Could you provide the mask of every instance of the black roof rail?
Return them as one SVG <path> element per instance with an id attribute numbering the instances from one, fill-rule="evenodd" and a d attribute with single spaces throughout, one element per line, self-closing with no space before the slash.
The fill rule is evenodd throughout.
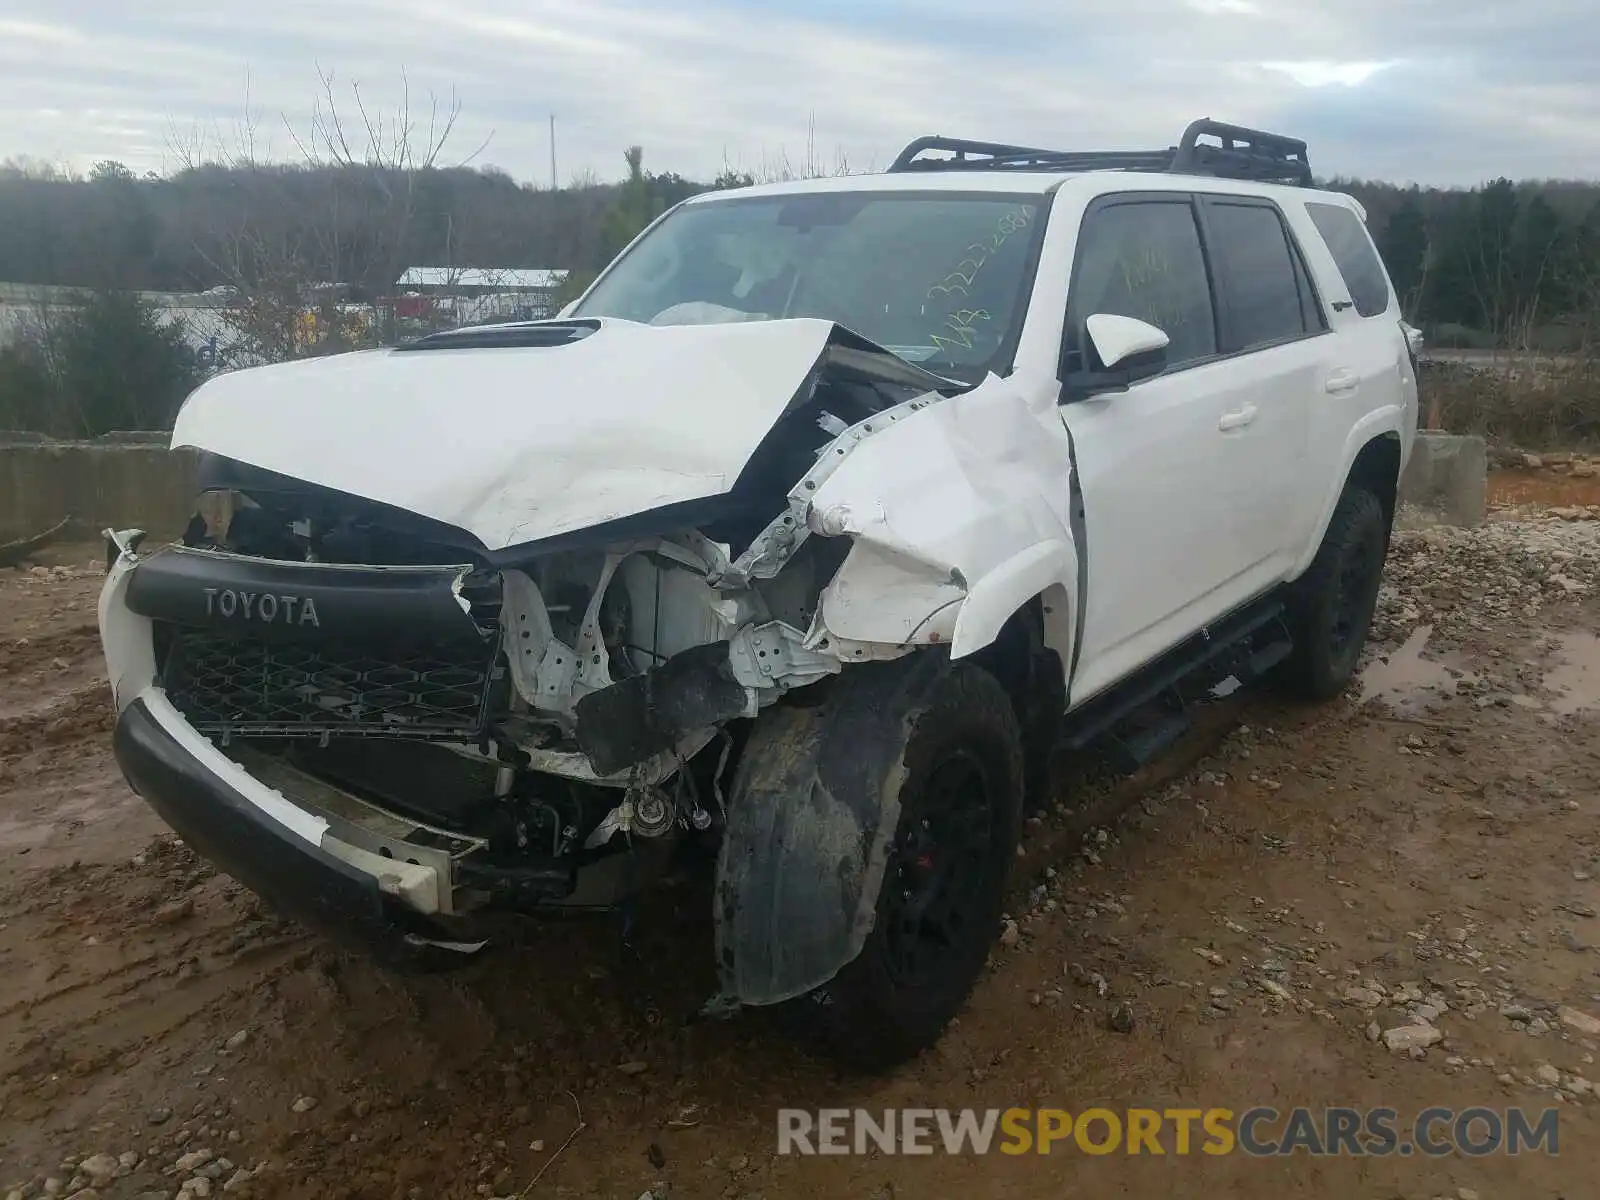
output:
<path id="1" fill-rule="evenodd" d="M 934 136 L 921 137 L 907 145 L 887 170 L 892 173 L 920 171 L 1036 171 L 1069 172 L 1096 170 L 1120 170 L 1179 173 L 1308 186 L 1312 181 L 1305 141 L 1203 118 L 1190 123 L 1178 145 L 1159 151 L 1062 151 Z M 944 157 L 923 157 L 933 152 Z"/>

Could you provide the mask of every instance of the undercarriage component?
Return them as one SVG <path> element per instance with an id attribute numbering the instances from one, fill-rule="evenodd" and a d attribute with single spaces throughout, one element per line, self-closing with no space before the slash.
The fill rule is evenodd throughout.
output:
<path id="1" fill-rule="evenodd" d="M 949 661 L 938 654 L 921 654 L 882 664 L 862 664 L 843 676 L 822 706 L 776 706 L 762 713 L 745 748 L 728 807 L 728 824 L 719 855 L 715 899 L 717 957 L 723 991 L 746 1005 L 774 1004 L 799 996 L 826 982 L 858 954 L 872 927 L 888 846 L 899 818 L 900 760 L 907 728 Z"/>
<path id="2" fill-rule="evenodd" d="M 664 835 L 673 827 L 675 815 L 674 807 L 670 799 L 657 788 L 639 789 L 631 799 L 633 811 L 632 830 L 643 837 L 658 837 Z"/>
<path id="3" fill-rule="evenodd" d="M 606 844 L 617 833 L 629 834 L 648 839 L 660 838 L 670 832 L 678 822 L 679 811 L 673 799 L 656 786 L 646 786 L 628 790 L 621 801 L 601 821 L 585 841 L 585 849 L 596 849 Z M 689 814 L 684 814 L 685 820 L 693 820 Z"/>
<path id="4" fill-rule="evenodd" d="M 450 830 L 467 830 L 480 823 L 482 814 L 502 805 L 498 777 L 503 769 L 488 757 L 469 757 L 442 743 L 412 739 L 331 738 L 326 745 L 306 738 L 284 743 L 284 757 L 297 768 L 363 795 L 389 809 Z"/>
<path id="5" fill-rule="evenodd" d="M 465 864 L 458 874 L 459 881 L 463 886 L 490 896 L 493 900 L 516 907 L 529 907 L 562 901 L 571 895 L 575 886 L 575 872 L 571 864 L 551 862 L 512 864 L 479 861 Z"/>

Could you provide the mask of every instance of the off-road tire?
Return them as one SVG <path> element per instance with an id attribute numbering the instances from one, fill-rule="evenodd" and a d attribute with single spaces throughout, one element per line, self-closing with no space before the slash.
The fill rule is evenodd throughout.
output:
<path id="1" fill-rule="evenodd" d="M 956 663 L 935 686 L 927 706 L 911 724 L 899 760 L 905 772 L 900 792 L 901 810 L 877 902 L 874 925 L 859 955 L 823 986 L 783 1007 L 783 1017 L 809 1046 L 851 1070 L 880 1071 L 905 1060 L 935 1043 L 970 995 L 999 931 L 1007 878 L 1020 839 L 1024 774 L 1022 735 L 1010 700 L 993 675 L 971 663 Z M 947 914 L 942 940 L 906 909 L 919 880 L 954 866 L 960 874 L 960 910 Z M 981 781 L 981 787 L 967 791 L 953 789 L 971 827 L 942 818 L 939 790 L 962 778 Z M 936 834 L 946 831 L 969 834 L 966 840 L 940 846 Z M 926 970 L 910 975 L 907 968 L 921 945 Z"/>
<path id="2" fill-rule="evenodd" d="M 1389 529 L 1382 501 L 1372 491 L 1353 483 L 1342 493 L 1311 567 L 1289 588 L 1288 620 L 1295 648 L 1283 669 L 1283 682 L 1292 693 L 1314 700 L 1328 699 L 1343 690 L 1352 678 L 1370 627 L 1387 550 Z"/>

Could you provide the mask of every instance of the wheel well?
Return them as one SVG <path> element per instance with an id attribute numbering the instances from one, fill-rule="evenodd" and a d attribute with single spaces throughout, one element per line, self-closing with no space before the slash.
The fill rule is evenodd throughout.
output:
<path id="1" fill-rule="evenodd" d="M 1378 498 L 1384 510 L 1386 536 L 1392 528 L 1395 514 L 1401 453 L 1399 433 L 1389 432 L 1371 439 L 1361 448 L 1352 465 L 1346 486 L 1358 483 L 1372 491 Z"/>
<path id="2" fill-rule="evenodd" d="M 1023 735 L 1025 794 L 1030 811 L 1047 807 L 1054 796 L 1053 758 L 1066 705 L 1066 681 L 1061 656 L 1048 637 L 1049 621 L 1066 621 L 1068 614 L 1058 598 L 1049 591 L 1029 601 L 1008 619 L 993 643 L 973 656 L 973 660 L 995 677 L 1010 699 Z"/>
<path id="3" fill-rule="evenodd" d="M 1052 696 L 1064 686 L 1063 668 L 1058 654 L 1047 644 L 1043 597 L 1034 597 L 1010 617 L 991 644 L 972 656 L 973 660 L 995 677 L 1005 690 L 1019 714 L 1028 712 L 1043 699 Z"/>

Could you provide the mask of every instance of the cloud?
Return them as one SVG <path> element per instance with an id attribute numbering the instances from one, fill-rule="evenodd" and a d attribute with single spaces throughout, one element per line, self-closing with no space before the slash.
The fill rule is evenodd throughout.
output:
<path id="1" fill-rule="evenodd" d="M 10 0 L 0 23 L 0 156 L 24 154 L 83 166 L 116 157 L 141 170 L 173 166 L 172 143 L 198 130 L 237 140 L 247 106 L 257 153 L 292 159 L 318 96 L 318 70 L 333 70 L 345 106 L 356 81 L 371 111 L 395 112 L 408 81 L 412 116 L 427 120 L 426 94 L 458 95 L 464 107 L 450 147 L 462 156 L 489 140 L 481 157 L 524 179 L 548 179 L 548 115 L 555 113 L 560 174 L 619 175 L 625 146 L 645 145 L 647 167 L 704 177 L 728 164 L 760 172 L 781 163 L 881 167 L 908 139 L 927 132 L 1088 148 L 1168 145 L 1193 116 L 1208 115 L 1306 137 L 1319 172 L 1466 184 L 1501 174 L 1592 175 L 1599 150 L 1592 114 L 1600 109 L 1600 28 L 1589 0 L 1526 0 L 1512 13 L 1490 0 L 1347 0 L 1336 7 L 1317 0 L 783 0 L 509 0 L 438 4 L 435 0 L 143 0 Z"/>
<path id="2" fill-rule="evenodd" d="M 47 47 L 70 46 L 79 41 L 81 37 L 72 28 L 46 22 L 0 17 L 0 38 L 21 45 L 32 45 L 36 48 Z"/>
<path id="3" fill-rule="evenodd" d="M 1379 71 L 1395 64 L 1379 62 L 1333 62 L 1322 60 L 1292 62 L 1268 62 L 1261 64 L 1265 69 L 1284 74 L 1301 86 L 1315 88 L 1336 85 L 1359 87 Z"/>

